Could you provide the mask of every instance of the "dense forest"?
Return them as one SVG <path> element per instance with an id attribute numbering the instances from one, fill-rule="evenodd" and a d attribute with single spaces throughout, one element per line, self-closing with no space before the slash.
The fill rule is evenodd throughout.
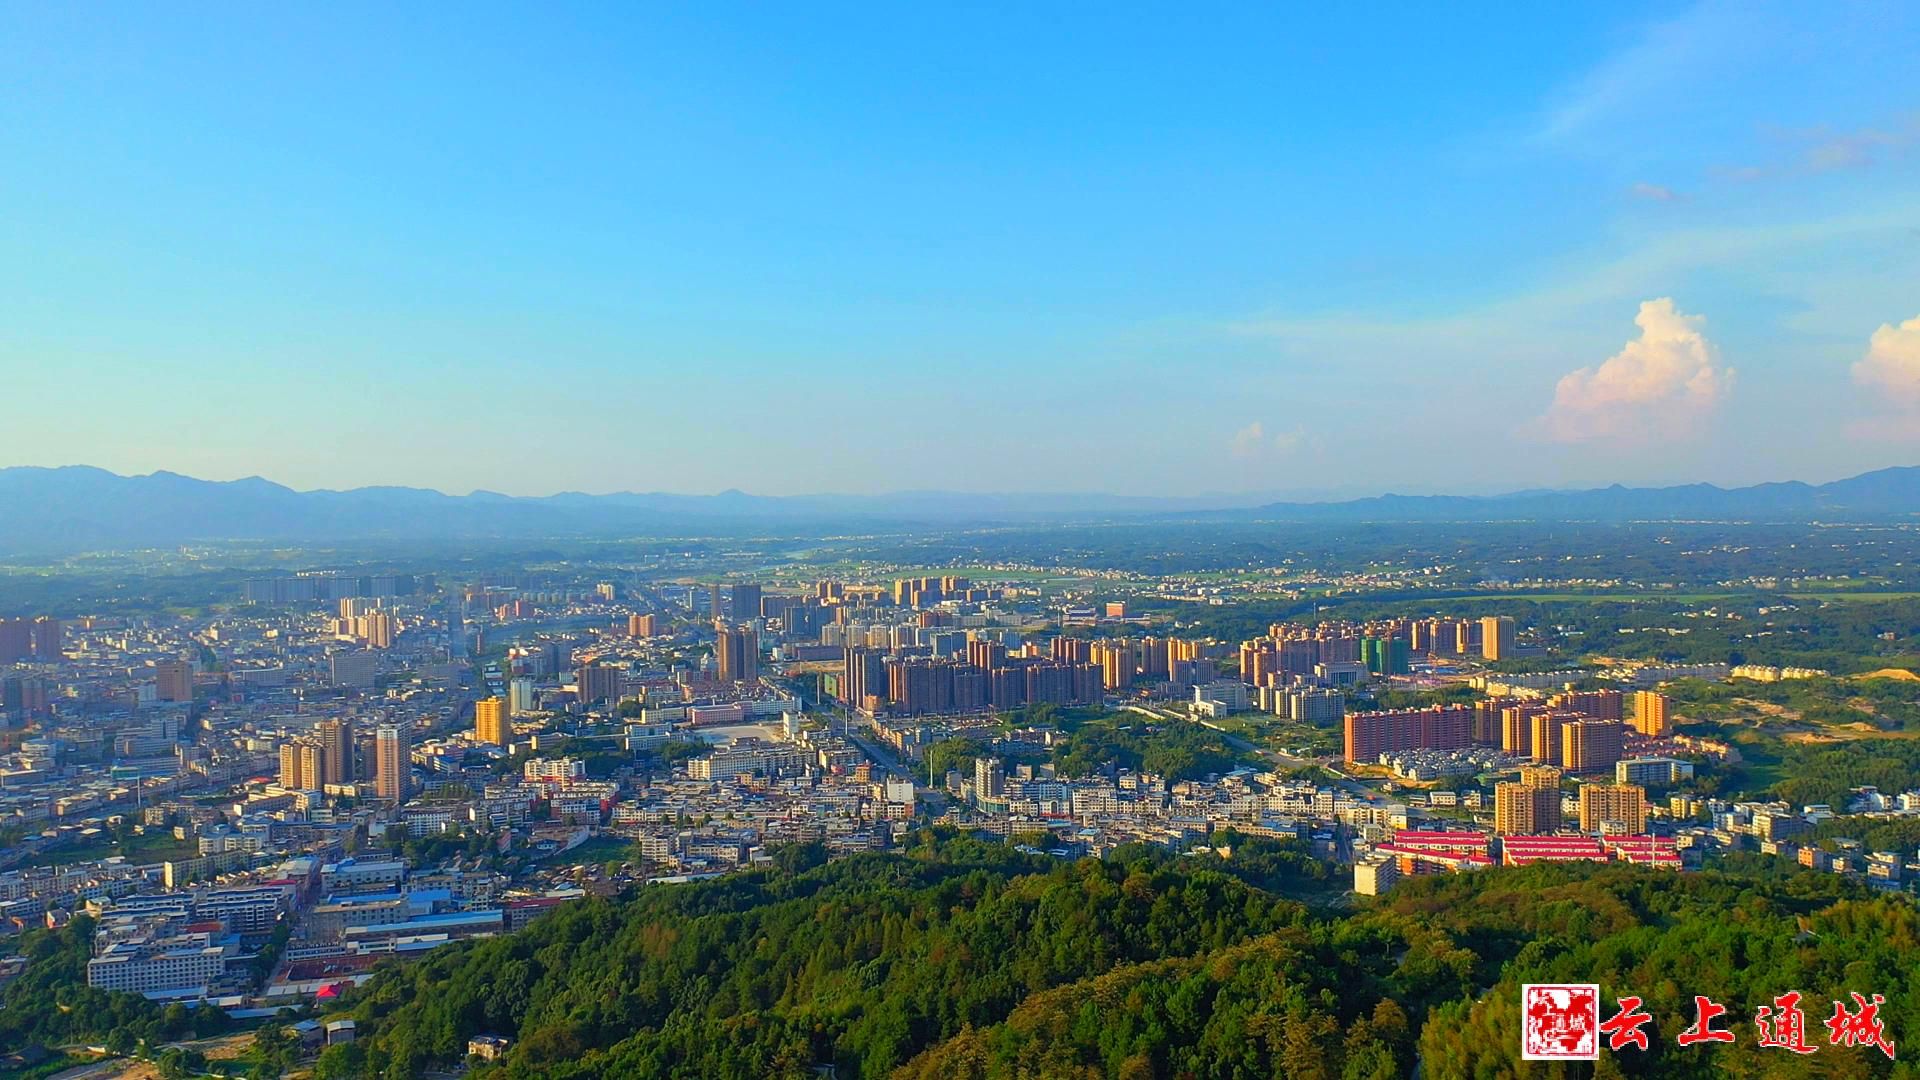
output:
<path id="1" fill-rule="evenodd" d="M 834 1077 L 977 1080 L 1005 1077 L 1401 1077 L 1417 1066 L 1431 1078 L 1508 1075 L 1917 1077 L 1913 1057 L 1891 1062 L 1873 1049 L 1827 1047 L 1821 1023 L 1848 990 L 1884 995 L 1889 1037 L 1903 1044 L 1920 1012 L 1920 916 L 1909 898 L 1868 896 L 1860 887 L 1826 875 L 1684 874 L 1582 864 L 1408 880 L 1378 905 L 1337 914 L 1299 906 L 1252 882 L 1288 871 L 1284 860 L 1246 877 L 1228 872 L 1234 856 L 1197 859 L 1132 848 L 1103 860 L 1057 861 L 950 834 L 922 833 L 909 849 L 826 862 L 818 849 L 786 849 L 776 865 L 697 885 L 647 888 L 621 901 L 582 900 L 512 936 L 447 947 L 416 963 L 385 969 L 342 1006 L 362 1024 L 362 1041 L 325 1052 L 318 1077 L 410 1077 L 461 1058 L 470 1035 L 496 1032 L 517 1040 L 509 1059 L 474 1074 L 504 1080 L 614 1076 L 805 1077 L 830 1064 Z M 1619 994 L 1639 995 L 1653 1018 L 1651 1048 L 1604 1055 L 1596 1071 L 1523 1070 L 1516 1061 L 1518 986 L 1522 981 L 1598 981 L 1609 1013 Z M 1790 989 L 1803 993 L 1818 1054 L 1803 1058 L 1755 1045 L 1753 1010 Z M 1679 1048 L 1673 1038 L 1692 1021 L 1694 993 L 1728 1005 L 1734 1045 Z"/>

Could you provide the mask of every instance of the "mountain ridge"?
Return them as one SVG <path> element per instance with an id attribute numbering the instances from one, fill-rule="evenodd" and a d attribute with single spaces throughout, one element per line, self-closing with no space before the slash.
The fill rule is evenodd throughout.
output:
<path id="1" fill-rule="evenodd" d="M 95 550 L 225 540 L 444 539 L 669 534 L 698 528 L 823 527 L 838 523 L 917 525 L 995 524 L 1101 520 L 1194 522 L 1393 522 L 1715 520 L 1920 519 L 1920 466 L 1889 467 L 1822 484 L 1783 480 L 1727 489 L 1707 482 L 1640 489 L 1623 485 L 1577 490 L 1529 490 L 1497 495 L 1383 495 L 1337 501 L 1248 503 L 1248 496 L 1151 497 L 1080 493 L 966 493 L 918 490 L 876 495 L 753 495 L 733 489 L 711 495 L 624 491 L 597 495 L 568 490 L 544 496 L 509 496 L 480 489 L 466 495 L 395 485 L 301 491 L 258 476 L 214 482 L 164 470 L 129 477 L 90 465 L 0 467 L 0 552 Z"/>

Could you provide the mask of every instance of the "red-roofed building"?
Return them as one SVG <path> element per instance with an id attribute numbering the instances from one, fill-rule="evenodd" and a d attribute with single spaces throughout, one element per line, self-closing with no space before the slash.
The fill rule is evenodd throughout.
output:
<path id="1" fill-rule="evenodd" d="M 1666 869 L 1681 869 L 1682 859 L 1672 838 L 1647 835 L 1625 835 L 1621 836 L 1602 836 L 1602 843 L 1618 860 L 1634 864 Z"/>
<path id="2" fill-rule="evenodd" d="M 1495 864 L 1488 855 L 1454 852 L 1438 849 L 1405 849 L 1392 844 L 1381 844 L 1374 847 L 1374 853 L 1395 857 L 1401 876 L 1489 868 Z"/>
<path id="3" fill-rule="evenodd" d="M 1409 850 L 1448 853 L 1464 855 L 1475 854 L 1486 856 L 1490 855 L 1490 838 L 1488 834 L 1471 831 L 1396 830 L 1391 844 L 1395 847 Z"/>
<path id="4" fill-rule="evenodd" d="M 1508 866 L 1521 866 L 1540 861 L 1579 861 L 1608 862 L 1610 857 L 1608 850 L 1596 839 L 1583 836 L 1536 836 L 1516 835 L 1502 838 L 1502 863 Z"/>

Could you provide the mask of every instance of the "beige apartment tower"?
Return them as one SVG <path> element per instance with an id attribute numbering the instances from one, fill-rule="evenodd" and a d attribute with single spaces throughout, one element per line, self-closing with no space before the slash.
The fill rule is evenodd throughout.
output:
<path id="1" fill-rule="evenodd" d="M 1650 737 L 1663 737 L 1672 733 L 1671 700 L 1665 695 L 1649 689 L 1635 692 L 1633 721 L 1635 729 L 1642 735 Z"/>
<path id="2" fill-rule="evenodd" d="M 1498 661 L 1513 658 L 1516 653 L 1516 626 L 1512 617 L 1484 617 L 1481 622 L 1482 657 L 1490 661 Z"/>
<path id="3" fill-rule="evenodd" d="M 481 699 L 475 704 L 475 741 L 505 747 L 510 744 L 512 732 L 506 699 L 497 695 Z"/>
<path id="4" fill-rule="evenodd" d="M 374 784 L 376 799 L 393 804 L 404 802 L 408 795 L 411 749 L 411 727 L 389 724 L 380 726 L 376 731 Z"/>
<path id="5" fill-rule="evenodd" d="M 1579 805 L 1581 832 L 1591 835 L 1610 829 L 1622 829 L 1627 834 L 1639 834 L 1645 831 L 1647 812 L 1644 788 L 1631 784 L 1586 784 L 1581 787 Z"/>

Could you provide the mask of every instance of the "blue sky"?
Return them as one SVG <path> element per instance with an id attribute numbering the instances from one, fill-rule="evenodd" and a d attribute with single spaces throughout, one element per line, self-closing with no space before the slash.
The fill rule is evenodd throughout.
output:
<path id="1" fill-rule="evenodd" d="M 0 430 L 0 464 L 85 464 L 226 478 L 257 474 L 305 488 L 400 482 L 449 490 L 1100 490 L 1126 493 L 1468 491 L 1623 482 L 1818 480 L 1920 459 L 1920 9 L 1912 5 L 1533 5 L 1329 11 L 1061 4 L 940 12 L 930 5 L 596 6 L 91 6 L 0 3 L 0 385 L 11 402 Z"/>

